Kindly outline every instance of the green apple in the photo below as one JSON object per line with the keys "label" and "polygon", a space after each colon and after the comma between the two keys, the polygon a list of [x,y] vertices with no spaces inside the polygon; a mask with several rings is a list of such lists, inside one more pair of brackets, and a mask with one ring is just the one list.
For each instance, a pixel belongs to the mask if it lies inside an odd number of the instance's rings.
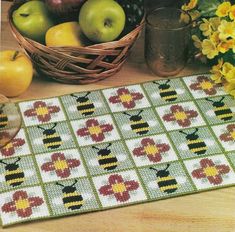
{"label": "green apple", "polygon": [[31,1],[27,2],[22,5],[16,10],[13,13],[13,21],[16,27],[19,31],[23,35],[31,39],[39,42],[44,43],[45,39],[45,35],[48,29],[54,25],[54,24],[49,15],[49,13],[44,2],[35,0],[36,1]]}
{"label": "green apple", "polygon": [[91,41],[96,42],[107,42],[115,40],[121,33],[124,29],[126,17],[123,9],[118,3],[113,0],[89,0],[85,2],[80,11],[79,18],[79,23],[83,32]]}

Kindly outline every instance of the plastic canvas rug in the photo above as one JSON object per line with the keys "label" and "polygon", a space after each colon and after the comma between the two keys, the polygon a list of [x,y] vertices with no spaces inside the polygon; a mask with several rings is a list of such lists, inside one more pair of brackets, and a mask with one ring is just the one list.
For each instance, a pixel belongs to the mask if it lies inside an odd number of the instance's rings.
{"label": "plastic canvas rug", "polygon": [[0,150],[0,213],[2,226],[28,221],[62,216],[106,209],[193,193],[235,185],[235,132],[234,99],[224,93],[222,88],[211,81],[208,75],[198,75],[189,77],[145,83],[90,92],[77,93],[46,99],[40,99],[21,102],[18,105],[23,118],[23,127],[10,144]]}

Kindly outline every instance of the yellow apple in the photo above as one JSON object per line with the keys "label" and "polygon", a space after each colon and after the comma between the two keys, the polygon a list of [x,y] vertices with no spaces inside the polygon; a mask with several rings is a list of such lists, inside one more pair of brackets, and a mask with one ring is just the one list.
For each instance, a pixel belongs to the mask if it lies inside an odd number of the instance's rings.
{"label": "yellow apple", "polygon": [[30,60],[24,53],[12,50],[7,50],[3,51],[0,51],[0,93],[8,97],[14,97],[18,96],[24,92],[26,91],[26,90],[29,86],[32,80],[33,74],[33,66]]}
{"label": "yellow apple", "polygon": [[57,46],[55,47],[62,46],[75,46],[82,47],[87,45],[88,41],[83,34],[78,23],[76,22],[65,22],[52,27],[47,31],[45,40],[47,46]]}

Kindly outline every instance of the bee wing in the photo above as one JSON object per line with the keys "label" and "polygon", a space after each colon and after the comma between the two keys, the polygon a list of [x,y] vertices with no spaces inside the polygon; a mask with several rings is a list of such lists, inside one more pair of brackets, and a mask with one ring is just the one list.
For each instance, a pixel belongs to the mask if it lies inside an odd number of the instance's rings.
{"label": "bee wing", "polygon": [[178,95],[184,94],[186,92],[182,89],[175,89]]}
{"label": "bee wing", "polygon": [[156,124],[156,121],[151,120],[146,122],[150,125],[148,126],[156,126],[157,122]]}
{"label": "bee wing", "polygon": [[115,157],[117,157],[118,161],[125,161],[126,159],[126,155],[122,154],[119,154]]}
{"label": "bee wing", "polygon": [[184,184],[186,181],[187,180],[186,177],[182,176],[179,176],[175,177],[175,178],[179,184]]}
{"label": "bee wing", "polygon": [[34,139],[33,142],[34,144],[39,145],[43,144],[43,142],[42,138],[36,138],[38,139]]}
{"label": "bee wing", "polygon": [[122,129],[127,131],[131,130],[131,129],[130,125],[126,124],[122,126]]}
{"label": "bee wing", "polygon": [[88,200],[93,198],[92,194],[88,193],[81,193],[82,196],[84,200]]}
{"label": "bee wing", "polygon": [[63,204],[63,202],[62,197],[56,197],[58,198],[53,198],[52,203],[55,205],[59,205]]}
{"label": "bee wing", "polygon": [[95,158],[93,160],[92,158],[89,162],[90,165],[96,167],[94,166],[99,166],[98,160]]}
{"label": "bee wing", "polygon": [[205,139],[204,142],[205,142],[207,146],[213,146],[215,144],[213,140],[207,139]]}
{"label": "bee wing", "polygon": [[157,181],[151,181],[148,183],[148,187],[152,189],[154,189],[158,188],[158,186],[156,182]]}
{"label": "bee wing", "polygon": [[0,176],[0,183],[3,182],[5,182],[5,177],[4,173],[1,173]]}
{"label": "bee wing", "polygon": [[64,134],[62,136],[61,134],[61,139],[64,141],[70,140],[72,138],[68,135]]}
{"label": "bee wing", "polygon": [[76,112],[77,110],[77,109],[76,105],[73,105],[69,106],[68,110],[71,112]]}
{"label": "bee wing", "polygon": [[25,170],[24,172],[25,176],[30,177],[35,175],[36,174],[32,171],[28,169],[29,170]]}
{"label": "bee wing", "polygon": [[103,106],[104,105],[100,102],[93,102],[94,106],[97,108],[99,108]]}
{"label": "bee wing", "polygon": [[156,99],[161,97],[160,96],[158,92],[154,92],[151,96],[153,96],[151,97]]}
{"label": "bee wing", "polygon": [[209,116],[215,116],[215,112],[213,110],[209,110],[205,113]]}
{"label": "bee wing", "polygon": [[188,148],[187,144],[183,143],[185,144],[181,144],[179,147],[180,150],[188,150]]}

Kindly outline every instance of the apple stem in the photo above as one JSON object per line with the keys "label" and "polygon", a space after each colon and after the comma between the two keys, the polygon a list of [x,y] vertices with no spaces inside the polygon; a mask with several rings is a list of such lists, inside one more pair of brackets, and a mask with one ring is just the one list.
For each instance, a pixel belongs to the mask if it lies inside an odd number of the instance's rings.
{"label": "apple stem", "polygon": [[19,15],[25,17],[29,16],[29,14],[20,13],[22,14]]}
{"label": "apple stem", "polygon": [[15,51],[15,52],[11,60],[14,61],[19,53],[19,51]]}

